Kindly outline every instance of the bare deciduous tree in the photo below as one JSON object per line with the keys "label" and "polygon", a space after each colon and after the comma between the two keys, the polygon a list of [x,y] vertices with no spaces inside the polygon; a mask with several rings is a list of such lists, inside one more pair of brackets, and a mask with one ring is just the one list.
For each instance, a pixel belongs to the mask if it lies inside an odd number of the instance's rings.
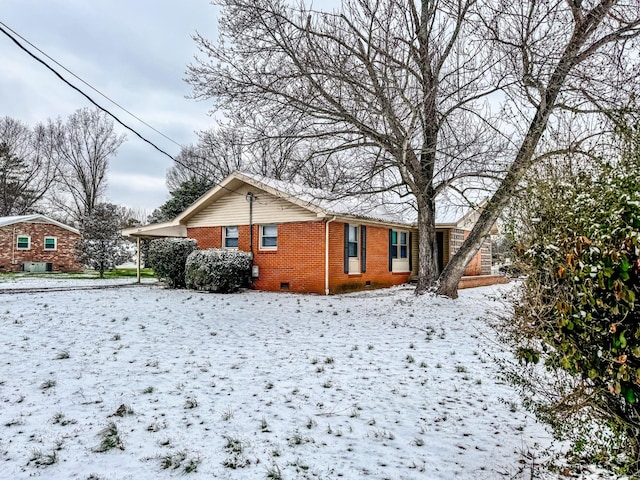
{"label": "bare deciduous tree", "polygon": [[284,128],[276,127],[259,118],[243,119],[229,112],[225,123],[220,122],[214,127],[208,130],[199,132],[197,145],[183,147],[174,164],[167,172],[167,185],[170,191],[177,190],[183,183],[206,180],[212,183],[217,183],[234,171],[243,171],[281,180],[296,181],[310,186],[327,188],[334,191],[339,184],[344,183],[346,166],[336,159],[337,154],[321,156],[310,140],[300,136],[296,128],[283,122]]}
{"label": "bare deciduous tree", "polygon": [[[640,13],[635,0],[560,0],[556,2],[492,0],[344,0],[339,12],[316,12],[301,2],[294,7],[284,0],[217,0],[222,7],[220,43],[213,43],[201,35],[194,36],[204,57],[189,66],[188,77],[196,98],[212,98],[216,108],[239,112],[246,119],[257,112],[265,118],[295,121],[300,137],[318,142],[321,155],[352,152],[348,167],[359,192],[393,190],[402,195],[409,193],[415,197],[420,234],[418,294],[436,285],[439,293],[455,297],[459,280],[469,260],[475,255],[527,169],[541,156],[577,148],[582,140],[561,133],[564,119],[583,113],[589,115],[615,106],[634,89],[637,73],[629,64],[638,58],[637,46],[631,43],[639,33]],[[449,189],[465,190],[487,186],[495,191],[466,241],[438,277],[435,226],[435,200]]]}
{"label": "bare deciduous tree", "polygon": [[54,199],[55,203],[77,222],[90,215],[96,204],[100,202],[106,188],[106,175],[110,158],[116,154],[118,147],[125,141],[125,135],[117,135],[114,131],[113,122],[101,111],[84,108],[78,110],[69,116],[66,122],[49,120],[44,128],[52,151],[56,158],[60,174],[58,178],[62,194]]}

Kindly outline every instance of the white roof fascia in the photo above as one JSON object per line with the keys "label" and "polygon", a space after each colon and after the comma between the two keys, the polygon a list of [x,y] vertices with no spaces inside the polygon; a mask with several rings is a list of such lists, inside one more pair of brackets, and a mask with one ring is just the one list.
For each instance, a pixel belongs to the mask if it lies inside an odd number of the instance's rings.
{"label": "white roof fascia", "polygon": [[121,232],[124,236],[135,237],[156,237],[160,238],[167,237],[178,237],[183,238],[187,236],[187,230],[185,225],[176,224],[174,221],[159,223],[125,229]]}
{"label": "white roof fascia", "polygon": [[77,234],[81,234],[79,230],[75,228],[52,219],[41,214],[31,214],[33,215],[14,216],[4,217],[0,217],[0,226],[6,226],[15,224],[20,223],[39,223],[49,223]]}

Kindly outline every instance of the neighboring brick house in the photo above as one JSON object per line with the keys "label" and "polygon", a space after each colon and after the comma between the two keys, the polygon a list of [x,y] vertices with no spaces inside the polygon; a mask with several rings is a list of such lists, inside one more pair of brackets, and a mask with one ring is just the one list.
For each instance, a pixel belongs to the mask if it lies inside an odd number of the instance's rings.
{"label": "neighboring brick house", "polygon": [[80,234],[78,230],[39,214],[18,216],[0,217],[0,272],[14,272],[27,271],[34,272],[61,271],[66,272],[83,270],[83,265],[77,262],[74,256],[74,247],[80,238]]}
{"label": "neighboring brick house", "polygon": [[[201,197],[174,220],[125,230],[123,234],[137,238],[185,237],[197,239],[199,248],[235,248],[253,253],[254,272],[253,287],[260,290],[330,294],[384,287],[406,283],[417,276],[418,230],[413,222],[383,206],[364,205],[352,198],[337,200],[323,200],[323,192],[271,179],[235,172]],[[443,266],[456,247],[453,242],[457,235],[465,236],[457,222],[437,229]],[[478,275],[486,271],[475,267],[468,273]],[[477,261],[482,265],[479,252]]]}

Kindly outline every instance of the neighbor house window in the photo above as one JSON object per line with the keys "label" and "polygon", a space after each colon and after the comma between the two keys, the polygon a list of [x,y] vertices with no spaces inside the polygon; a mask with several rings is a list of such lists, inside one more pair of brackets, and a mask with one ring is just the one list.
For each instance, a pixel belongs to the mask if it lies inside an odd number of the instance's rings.
{"label": "neighbor house window", "polygon": [[30,237],[28,236],[18,236],[17,239],[17,249],[20,250],[26,250],[30,249]]}
{"label": "neighbor house window", "polygon": [[55,237],[45,237],[44,240],[44,250],[56,250],[57,248],[57,238]]}
{"label": "neighbor house window", "polygon": [[261,239],[260,247],[263,249],[277,249],[277,225],[262,225],[260,232]]}
{"label": "neighbor house window", "polygon": [[238,226],[232,227],[224,227],[224,248],[238,248]]}
{"label": "neighbor house window", "polygon": [[392,231],[391,236],[391,254],[392,258],[397,259],[404,259],[408,258],[408,236],[407,232],[396,231]]}

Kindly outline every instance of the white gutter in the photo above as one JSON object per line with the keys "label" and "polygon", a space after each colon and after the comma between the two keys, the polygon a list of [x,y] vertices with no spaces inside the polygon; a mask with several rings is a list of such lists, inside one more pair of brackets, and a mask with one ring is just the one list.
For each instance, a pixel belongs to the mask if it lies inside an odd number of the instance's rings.
{"label": "white gutter", "polygon": [[333,216],[333,218],[327,221],[325,225],[325,295],[329,295],[329,223],[330,223],[336,220],[336,216]]}

